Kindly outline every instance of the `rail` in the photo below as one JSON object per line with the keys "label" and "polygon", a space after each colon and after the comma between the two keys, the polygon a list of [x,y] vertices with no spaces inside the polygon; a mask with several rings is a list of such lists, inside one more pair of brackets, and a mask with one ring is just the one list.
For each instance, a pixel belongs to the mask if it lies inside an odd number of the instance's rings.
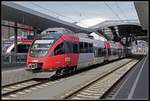
{"label": "rail", "polygon": [[132,60],[130,61],[126,64],[124,64],[113,70],[112,70],[109,72],[100,77],[97,78],[91,81],[84,86],[79,88],[73,92],[69,93],[62,98],[63,99],[72,99],[76,100],[78,99],[82,100],[85,99],[83,100],[88,99],[99,99],[104,96],[105,93],[114,86],[117,81],[120,80],[121,77],[127,72],[136,64],[137,64],[138,60]]}
{"label": "rail", "polygon": [[[116,82],[128,71],[136,64],[138,60],[131,59],[117,63],[119,64],[117,65],[112,66],[110,69],[106,70],[105,70],[98,75],[92,76],[91,79],[85,80],[84,82],[80,83],[78,83],[74,86],[73,86],[67,90],[66,90],[62,91],[61,89],[59,90],[63,92],[60,92],[59,95],[57,91],[56,96],[54,93],[54,95],[50,93],[49,92],[48,97],[49,99],[51,95],[52,98],[61,99],[81,99],[84,97],[82,96],[87,97],[86,93],[87,95],[88,93],[88,98],[91,99],[98,99],[104,95],[115,83]],[[20,97],[21,99],[22,92],[26,94],[26,92],[28,93],[33,91],[31,90],[41,89],[45,87],[47,87],[47,89],[52,89],[50,90],[51,92],[53,88],[60,86],[61,82],[63,84],[65,84],[63,83],[71,80],[73,81],[76,79],[72,79],[75,77],[73,76],[71,77],[66,79],[60,79],[52,81],[51,80],[43,83],[44,82],[40,82],[40,85],[35,82],[34,85],[32,82],[30,86],[29,85],[26,87],[22,86],[18,88],[19,85],[17,84],[13,85],[13,90],[3,87],[2,94],[3,92],[3,99],[10,99],[14,98],[15,99]],[[88,70],[88,74],[94,72],[89,72]],[[102,66],[100,70],[104,70],[102,68]],[[81,74],[77,76],[78,77],[82,75]],[[102,90],[102,92],[99,92],[99,90]],[[85,92],[85,90],[87,91],[89,92]],[[89,94],[91,95],[93,96],[89,96]],[[95,93],[91,92],[94,91]],[[62,89],[64,89],[63,86]],[[26,95],[23,96],[26,97]],[[84,75],[85,77],[85,72]],[[45,97],[48,95],[44,96]],[[116,64],[116,62],[114,63]],[[78,78],[77,80],[79,80]],[[24,86],[24,83],[23,84]]]}
{"label": "rail", "polygon": [[2,95],[3,97],[8,96],[17,92],[30,88],[35,86],[38,85],[48,82],[48,80],[38,81],[30,79],[28,80],[27,80],[13,84],[12,85],[4,86],[2,89]]}

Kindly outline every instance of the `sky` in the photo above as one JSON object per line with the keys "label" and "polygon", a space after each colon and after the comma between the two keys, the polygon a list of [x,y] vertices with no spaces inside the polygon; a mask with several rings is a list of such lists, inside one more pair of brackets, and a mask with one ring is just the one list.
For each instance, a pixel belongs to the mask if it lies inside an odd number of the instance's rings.
{"label": "sky", "polygon": [[33,1],[24,2],[26,1],[21,1],[19,2],[13,2],[18,4],[36,11],[49,15],[60,19],[71,23],[76,22],[78,23],[76,24],[83,27],[87,27],[92,26],[103,21],[110,20],[138,20],[138,18],[134,5],[133,1],[119,1],[108,2],[100,1],[94,1],[96,2],[86,1],[83,2],[79,1],[57,1],[58,2],[47,1],[43,2],[39,1]]}

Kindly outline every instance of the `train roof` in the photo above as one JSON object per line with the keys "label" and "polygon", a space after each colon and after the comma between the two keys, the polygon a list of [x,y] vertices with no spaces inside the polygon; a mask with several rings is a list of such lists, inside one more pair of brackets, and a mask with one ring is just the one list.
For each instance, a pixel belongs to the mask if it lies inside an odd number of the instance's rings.
{"label": "train roof", "polygon": [[94,39],[103,41],[107,41],[107,40],[104,36],[97,32],[94,32],[90,33],[91,37],[92,35]]}
{"label": "train roof", "polygon": [[93,39],[93,36],[85,33],[77,33],[75,34],[73,35],[75,36],[83,38],[86,38]]}
{"label": "train roof", "polygon": [[72,34],[70,35],[76,34],[74,32],[66,28],[60,27],[58,28],[49,28],[41,32],[41,35],[45,34],[45,32],[57,32],[61,34]]}

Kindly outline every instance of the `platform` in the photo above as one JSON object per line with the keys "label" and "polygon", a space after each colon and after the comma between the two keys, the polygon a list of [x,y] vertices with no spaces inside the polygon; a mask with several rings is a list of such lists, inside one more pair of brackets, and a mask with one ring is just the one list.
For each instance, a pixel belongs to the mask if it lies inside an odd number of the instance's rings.
{"label": "platform", "polygon": [[26,67],[20,67],[19,69],[17,68],[16,70],[15,66],[12,70],[12,68],[8,70],[3,70],[2,73],[2,83],[1,84],[2,86],[7,85],[9,84],[18,82],[30,79],[32,78],[32,74],[26,71],[25,70],[24,68]]}
{"label": "platform", "polygon": [[131,100],[129,99],[140,100],[148,100],[149,98],[149,65],[148,67],[149,61],[148,56],[147,56],[141,60],[132,70],[124,82],[121,86],[120,88],[113,97],[113,99],[124,99]]}

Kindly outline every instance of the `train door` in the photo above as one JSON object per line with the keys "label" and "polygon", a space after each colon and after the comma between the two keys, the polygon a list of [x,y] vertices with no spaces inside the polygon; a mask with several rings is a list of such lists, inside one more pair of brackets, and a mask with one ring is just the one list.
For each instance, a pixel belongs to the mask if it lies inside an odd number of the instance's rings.
{"label": "train door", "polygon": [[78,62],[78,64],[77,68],[81,69],[82,68],[92,65],[94,60],[93,46],[93,44],[92,43],[84,42],[79,42],[79,46],[80,54]]}
{"label": "train door", "polygon": [[111,60],[112,57],[111,52],[112,51],[111,48],[112,47],[110,42],[109,41],[105,41],[104,44],[104,46],[106,50],[105,61],[107,61]]}
{"label": "train door", "polygon": [[53,66],[56,68],[60,68],[65,67],[65,59],[64,61],[65,56],[64,43],[65,42],[63,42],[59,44],[55,47],[54,52],[54,56],[53,60],[54,62]]}
{"label": "train door", "polygon": [[94,50],[94,64],[99,64],[103,62],[104,62],[104,61],[106,57],[106,50],[104,44],[104,42],[102,41],[98,41],[96,45],[95,43]]}
{"label": "train door", "polygon": [[65,53],[65,61],[66,67],[77,67],[79,56],[79,42],[75,41],[71,41],[67,40],[66,42],[65,40],[65,47],[64,45]]}

